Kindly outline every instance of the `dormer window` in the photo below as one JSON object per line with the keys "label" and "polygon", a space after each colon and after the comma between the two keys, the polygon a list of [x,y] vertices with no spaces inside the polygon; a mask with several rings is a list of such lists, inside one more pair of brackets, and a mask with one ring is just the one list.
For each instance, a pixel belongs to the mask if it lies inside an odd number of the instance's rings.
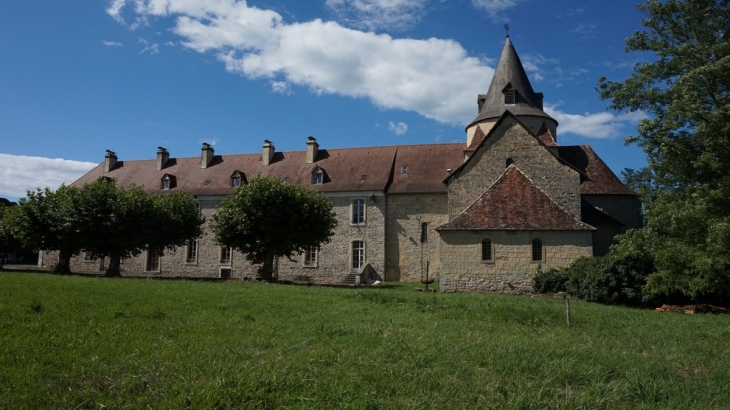
{"label": "dormer window", "polygon": [[319,185],[323,183],[323,179],[324,174],[323,170],[319,167],[316,167],[312,174],[312,184],[315,185]]}
{"label": "dormer window", "polygon": [[515,103],[515,90],[513,89],[508,89],[504,91],[504,99],[505,105],[514,105]]}
{"label": "dormer window", "polygon": [[230,187],[232,188],[236,188],[240,186],[241,184],[241,179],[242,181],[241,174],[237,171],[236,171],[231,175],[230,182]]}
{"label": "dormer window", "polygon": [[408,174],[408,167],[409,166],[405,165],[403,166],[402,166],[401,170],[401,174]]}
{"label": "dormer window", "polygon": [[170,176],[166,174],[167,175],[164,175],[161,181],[161,189],[164,190],[169,190],[171,187],[171,180]]}

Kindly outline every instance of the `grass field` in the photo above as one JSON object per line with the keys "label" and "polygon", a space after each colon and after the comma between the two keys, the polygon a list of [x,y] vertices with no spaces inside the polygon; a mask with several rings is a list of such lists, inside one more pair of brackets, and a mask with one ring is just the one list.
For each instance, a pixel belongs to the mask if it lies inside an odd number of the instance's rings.
{"label": "grass field", "polygon": [[307,287],[234,282],[225,283],[70,277],[0,272],[0,409],[45,408],[172,408],[436,408],[705,409],[730,407],[730,316],[688,315],[611,307],[572,301],[572,326],[565,326],[565,304],[558,300],[500,295],[428,294],[413,291],[415,284],[389,284],[377,289]]}

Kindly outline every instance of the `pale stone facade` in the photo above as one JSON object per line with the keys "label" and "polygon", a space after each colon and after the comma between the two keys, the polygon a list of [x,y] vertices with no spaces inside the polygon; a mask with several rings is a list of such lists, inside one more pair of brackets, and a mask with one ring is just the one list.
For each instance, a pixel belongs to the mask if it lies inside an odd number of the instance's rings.
{"label": "pale stone facade", "polygon": [[[488,94],[478,96],[479,116],[466,127],[466,144],[439,144],[323,150],[312,136],[307,139],[306,150],[279,154],[271,141],[265,140],[261,154],[217,155],[209,144],[203,144],[200,158],[170,158],[169,152],[160,146],[155,160],[118,162],[115,152],[108,151],[104,162],[74,183],[78,185],[103,177],[115,178],[120,186],[138,185],[153,193],[163,193],[168,189],[180,189],[196,196],[208,221],[223,197],[236,190],[231,177],[242,183],[256,175],[273,176],[320,191],[331,200],[338,223],[332,240],[316,250],[290,259],[281,256],[274,262],[278,280],[305,283],[337,283],[366,271],[371,278],[389,281],[422,281],[428,271],[429,279],[438,279],[441,291],[529,293],[536,270],[566,266],[580,257],[606,254],[615,234],[641,225],[640,203],[588,146],[558,146],[556,121],[542,111],[542,94],[533,92],[511,42],[507,39]],[[152,260],[147,253],[122,261],[122,276],[254,279],[258,269],[233,249],[229,254],[213,241],[212,234],[206,229],[193,248],[185,246]],[[104,261],[89,261],[81,255],[72,260],[71,271],[97,273],[105,268]],[[363,205],[365,217],[362,223],[353,223],[352,212],[354,200]],[[58,256],[48,252],[40,263],[50,267]],[[162,186],[159,179],[169,175],[175,180],[175,187]]]}

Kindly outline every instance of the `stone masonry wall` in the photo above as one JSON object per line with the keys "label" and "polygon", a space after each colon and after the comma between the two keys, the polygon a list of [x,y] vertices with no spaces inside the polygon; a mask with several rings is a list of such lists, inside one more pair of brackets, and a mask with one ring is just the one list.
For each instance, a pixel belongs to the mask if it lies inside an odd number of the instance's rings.
{"label": "stone masonry wall", "polygon": [[513,118],[506,116],[495,132],[488,138],[466,166],[449,184],[449,220],[454,219],[486,191],[506,169],[506,159],[511,158],[516,166],[530,178],[536,186],[542,190],[566,212],[580,220],[580,176],[578,172],[561,163]]}
{"label": "stone masonry wall", "polygon": [[[448,198],[446,193],[430,193],[426,194],[392,194],[387,196],[386,235],[386,281],[421,281],[422,269],[425,271],[428,261],[429,277],[438,280],[439,253],[440,234],[434,229],[448,222],[447,210]],[[427,241],[421,245],[421,222],[428,223]]]}
{"label": "stone masonry wall", "polygon": [[[542,270],[566,266],[581,256],[592,257],[592,246],[591,231],[443,231],[441,235],[441,243],[440,290],[447,292],[471,292],[528,294],[532,292],[532,280],[539,266]],[[488,238],[493,242],[493,262],[487,263],[481,261],[481,240]],[[543,241],[543,260],[539,262],[532,261],[532,241],[535,237]]]}
{"label": "stone masonry wall", "polygon": [[[313,267],[304,267],[304,255],[299,255],[291,261],[285,257],[278,258],[278,279],[318,283],[338,281],[351,272],[351,243],[357,239],[365,242],[365,263],[369,263],[382,277],[385,266],[385,196],[369,192],[349,195],[328,195],[334,206],[338,222],[332,242],[322,246],[318,253],[317,264]],[[135,276],[204,278],[221,278],[221,269],[231,269],[231,279],[255,278],[259,267],[246,260],[244,255],[233,249],[229,263],[221,263],[221,248],[213,242],[213,236],[206,227],[221,200],[214,199],[200,199],[201,211],[206,218],[203,235],[198,240],[198,248],[197,261],[190,263],[186,262],[187,250],[185,246],[179,248],[174,252],[166,252],[160,259],[159,270],[154,272],[146,271],[147,250],[137,257],[123,260],[121,266],[122,275]],[[75,272],[102,273],[108,266],[108,260],[84,260],[83,254],[71,259],[71,270]],[[359,226],[351,224],[350,204],[354,198],[364,199],[366,211],[365,223]],[[47,252],[44,256],[43,265],[50,267],[58,261],[57,252]]]}

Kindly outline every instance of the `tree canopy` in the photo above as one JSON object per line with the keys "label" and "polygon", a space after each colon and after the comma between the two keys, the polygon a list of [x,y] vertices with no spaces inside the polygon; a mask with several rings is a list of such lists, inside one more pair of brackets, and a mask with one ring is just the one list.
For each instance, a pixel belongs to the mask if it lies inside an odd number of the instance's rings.
{"label": "tree canopy", "polygon": [[[598,89],[602,99],[610,100],[610,107],[620,111],[643,111],[650,116],[639,124],[636,135],[627,138],[627,142],[639,145],[647,153],[649,166],[642,170],[627,170],[624,175],[639,192],[645,204],[646,233],[632,237],[653,253],[657,269],[648,279],[647,291],[664,294],[681,293],[695,298],[730,295],[730,155],[730,0],[650,0],[637,7],[648,15],[642,22],[644,28],[626,39],[626,50],[653,53],[653,59],[636,65],[631,76],[623,81],[610,81],[605,78],[599,79]],[[621,246],[634,246],[628,241],[623,241]]]}
{"label": "tree canopy", "polygon": [[263,278],[271,278],[273,271],[273,261],[275,257],[291,257],[304,251],[309,247],[317,247],[330,241],[337,223],[331,202],[320,193],[311,191],[301,185],[289,184],[276,177],[264,177],[258,176],[238,188],[235,193],[224,198],[216,213],[212,217],[210,228],[214,235],[216,242],[223,246],[229,246],[245,254],[246,258],[254,263],[264,264],[259,273]]}
{"label": "tree canopy", "polygon": [[108,276],[119,276],[120,259],[138,255],[149,246],[159,251],[172,250],[201,235],[201,227],[204,221],[195,198],[183,192],[174,192],[164,195],[151,195],[139,187],[118,187],[113,179],[101,178],[80,188],[62,185],[56,192],[47,189],[28,193],[27,198],[21,198],[19,209],[12,222],[15,234],[24,244],[38,250],[59,250],[59,262],[54,268],[55,273],[70,274],[70,258],[84,250],[93,258],[108,257],[110,261],[106,272]]}

